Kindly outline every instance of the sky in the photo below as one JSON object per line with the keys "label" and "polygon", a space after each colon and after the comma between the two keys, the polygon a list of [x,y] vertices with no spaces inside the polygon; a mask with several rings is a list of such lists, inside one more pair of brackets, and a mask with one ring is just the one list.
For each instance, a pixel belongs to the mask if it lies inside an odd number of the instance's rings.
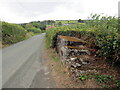
{"label": "sky", "polygon": [[113,16],[118,16],[118,3],[120,0],[0,0],[0,20],[12,23],[25,23],[33,21],[53,20],[73,20],[84,19],[88,19],[88,18],[92,13],[95,14],[95,13],[104,15]]}

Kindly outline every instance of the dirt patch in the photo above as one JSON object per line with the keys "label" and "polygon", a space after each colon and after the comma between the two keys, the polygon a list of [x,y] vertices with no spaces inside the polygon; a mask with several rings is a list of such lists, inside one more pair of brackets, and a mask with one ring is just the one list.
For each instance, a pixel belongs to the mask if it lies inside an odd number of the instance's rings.
{"label": "dirt patch", "polygon": [[8,46],[10,45],[5,44],[7,45],[3,44],[2,43],[1,41],[0,44],[0,48],[4,48]]}
{"label": "dirt patch", "polygon": [[[82,56],[87,58],[88,58],[88,59],[90,63],[89,65],[86,65],[80,69],[83,70],[95,70],[100,73],[99,74],[98,76],[97,74],[97,78],[94,74],[93,76],[96,78],[88,78],[84,80],[80,80],[78,77],[77,79],[75,78],[73,73],[71,72],[70,71],[67,67],[67,66],[63,64],[59,58],[59,56],[55,53],[55,50],[51,49],[45,51],[45,57],[47,60],[47,66],[48,64],[51,70],[51,74],[56,84],[56,88],[107,88],[105,87],[109,88],[113,87],[114,89],[115,85],[115,80],[106,82],[107,83],[98,83],[97,79],[98,80],[105,80],[103,79],[107,77],[105,76],[112,76],[116,78],[117,79],[119,79],[120,76],[119,73],[118,73],[116,68],[110,67],[112,66],[108,64],[104,59],[93,56]],[[52,56],[53,53],[56,55],[52,57],[58,57],[56,60],[53,60],[51,56]],[[103,77],[104,76],[106,77]],[[102,77],[104,78],[101,78]]]}
{"label": "dirt patch", "polygon": [[[48,60],[47,64],[51,66],[50,67],[52,70],[52,76],[53,76],[56,83],[56,86],[59,88],[120,88],[120,74],[117,72],[119,71],[107,62],[106,61],[105,57],[101,56],[100,58],[99,53],[99,51],[100,47],[96,46],[94,37],[82,36],[79,38],[77,39],[81,40],[78,42],[83,42],[83,43],[77,43],[74,41],[79,41],[69,36],[60,36],[60,34],[54,44],[57,51],[61,58],[62,59],[58,59],[59,56],[55,53],[55,50],[51,49],[47,50],[46,52],[46,56],[48,56]],[[68,42],[71,40],[73,42]],[[84,44],[84,40],[86,43]],[[52,54],[54,51],[54,55]],[[51,57],[52,55],[52,59]]]}
{"label": "dirt patch", "polygon": [[[52,71],[51,73],[54,80],[56,84],[56,88],[101,88],[96,82],[96,81],[91,79],[87,79],[84,81],[80,81],[80,80],[75,78],[71,75],[74,75],[69,71],[65,65],[64,66],[60,60],[58,60],[56,61],[51,59],[51,56],[54,51],[55,50],[49,49],[50,50],[46,50],[45,56],[48,56],[44,58],[48,59],[47,60],[47,66],[48,64]],[[57,57],[59,57],[58,55]]]}

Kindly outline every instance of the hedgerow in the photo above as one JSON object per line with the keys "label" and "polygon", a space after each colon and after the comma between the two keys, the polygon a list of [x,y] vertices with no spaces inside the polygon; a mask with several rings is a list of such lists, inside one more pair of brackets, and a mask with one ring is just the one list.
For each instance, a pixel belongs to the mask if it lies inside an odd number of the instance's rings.
{"label": "hedgerow", "polygon": [[26,33],[27,33],[24,28],[23,29],[20,25],[14,24],[3,22],[2,23],[2,43],[5,44],[14,44],[15,43],[23,40],[26,39]]}
{"label": "hedgerow", "polygon": [[[103,16],[95,14],[96,15],[91,15],[90,20],[86,21],[86,22],[81,24],[79,23],[73,24],[75,25],[61,26],[57,27],[46,30],[46,41],[48,45],[49,49],[51,47],[55,47],[55,43],[57,35],[69,35],[77,37],[86,37],[86,39],[84,39],[89,41],[90,38],[94,39],[93,40],[92,42],[88,42],[90,43],[94,43],[98,49],[99,56],[105,57],[105,59],[107,59],[113,62],[114,64],[116,61],[120,61],[120,37],[118,25],[118,19],[116,17],[108,16]],[[74,35],[76,34],[75,31],[78,33],[79,31],[79,35]],[[94,44],[90,44],[92,45]]]}

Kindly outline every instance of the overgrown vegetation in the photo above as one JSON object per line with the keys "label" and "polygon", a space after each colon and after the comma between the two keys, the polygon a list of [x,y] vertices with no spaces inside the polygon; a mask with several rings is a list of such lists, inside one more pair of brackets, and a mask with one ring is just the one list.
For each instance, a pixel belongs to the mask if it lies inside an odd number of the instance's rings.
{"label": "overgrown vegetation", "polygon": [[116,17],[110,17],[112,16],[106,17],[104,16],[100,18],[100,15],[94,14],[96,15],[92,15],[91,19],[88,23],[87,26],[88,24],[90,28],[94,29],[94,32],[93,32],[96,36],[96,42],[95,42],[97,46],[101,47],[100,48],[99,52],[101,56],[105,56],[108,59],[113,59],[110,61],[113,61],[113,63],[119,60],[120,60],[120,34],[118,32],[118,19],[114,18]]}
{"label": "overgrown vegetation", "polygon": [[34,22],[19,24],[29,32],[32,32],[37,33],[44,32],[46,29],[46,27],[55,23],[55,21],[51,20],[48,20],[44,21],[32,21]]}
{"label": "overgrown vegetation", "polygon": [[35,35],[37,34],[44,33],[46,29],[47,25],[53,24],[55,22],[51,20],[47,20],[49,21],[45,21],[39,22],[41,21],[36,21],[28,23],[19,24],[15,24],[4,22],[2,22],[0,21],[1,26],[0,33],[1,36],[0,36],[2,39],[2,44],[5,45],[10,45],[26,39],[30,38],[30,37]]}
{"label": "overgrown vegetation", "polygon": [[120,81],[115,78],[114,76],[108,75],[101,75],[97,73],[93,73],[93,74],[86,73],[86,74],[81,75],[80,74],[79,79],[83,81],[88,79],[92,79],[96,80],[98,84],[101,84],[103,88],[117,88],[115,87],[120,88]]}
{"label": "overgrown vegetation", "polygon": [[56,63],[59,59],[59,57],[58,57],[56,52],[54,51],[52,51],[51,54],[51,59],[55,61]]}
{"label": "overgrown vegetation", "polygon": [[6,22],[2,22],[2,43],[5,44],[11,44],[24,40],[26,37],[26,33],[27,33],[24,28],[23,28],[19,25],[7,23]]}
{"label": "overgrown vegetation", "polygon": [[[64,25],[64,24],[59,25],[53,28],[47,29],[46,32],[46,38],[47,48],[55,48],[56,46],[56,42],[58,34],[59,35],[63,35],[76,37],[82,39],[87,42],[87,47],[96,50],[94,51],[98,57],[104,58],[104,60],[108,61],[112,64],[110,65],[118,65],[118,69],[119,67],[118,63],[120,62],[120,28],[120,21],[118,18],[111,16],[103,16],[95,14],[89,17],[89,18],[90,19],[83,22],[82,23],[80,19],[78,22],[79,23],[70,24],[67,20],[66,23],[68,23]],[[84,75],[84,74],[79,76],[79,79],[83,81],[89,79],[94,79],[100,84],[104,87],[102,88],[120,88],[120,80],[116,77],[108,75],[100,74],[91,74],[89,73]],[[62,21],[57,22],[57,23],[61,22],[62,24]]]}
{"label": "overgrown vegetation", "polygon": [[[87,41],[91,43],[91,45],[89,45],[89,47],[94,48],[98,50],[97,53],[98,51],[99,56],[105,57],[105,59],[110,61],[114,64],[115,62],[120,61],[120,36],[118,26],[118,19],[116,17],[108,16],[103,16],[95,14],[96,15],[91,15],[91,16],[88,21],[87,21],[84,23],[78,23],[71,25],[66,26],[66,25],[61,26],[49,29],[46,32],[46,36],[48,47],[55,47],[55,43],[57,35],[61,35],[59,34],[65,35],[69,35],[73,36],[72,35],[76,37],[82,37]],[[77,35],[74,34],[78,33],[77,34]]]}

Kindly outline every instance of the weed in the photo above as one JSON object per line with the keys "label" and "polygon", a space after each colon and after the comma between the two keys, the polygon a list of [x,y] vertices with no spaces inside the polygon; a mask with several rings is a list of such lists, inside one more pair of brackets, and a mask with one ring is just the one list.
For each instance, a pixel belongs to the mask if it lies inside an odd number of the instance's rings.
{"label": "weed", "polygon": [[89,78],[88,77],[87,75],[80,75],[79,78],[80,79],[83,81]]}
{"label": "weed", "polygon": [[53,60],[57,62],[59,59],[55,51],[53,51],[51,55],[52,60]]}
{"label": "weed", "polygon": [[[95,80],[99,83],[97,84],[105,84],[101,86],[104,88],[106,88],[117,87],[115,86],[119,87],[120,87],[120,81],[118,80],[116,81],[115,77],[108,75],[101,75],[97,73],[92,74],[88,73],[87,73],[83,75],[78,76],[80,77],[78,78],[83,81],[87,79],[90,79]],[[116,84],[114,85],[113,86],[114,82],[116,82]],[[111,83],[110,85],[108,84]],[[112,84],[112,85],[111,86],[111,84]]]}
{"label": "weed", "polygon": [[110,85],[102,85],[103,88],[111,88]]}
{"label": "weed", "polygon": [[116,80],[116,84],[119,89],[120,87],[120,80]]}

